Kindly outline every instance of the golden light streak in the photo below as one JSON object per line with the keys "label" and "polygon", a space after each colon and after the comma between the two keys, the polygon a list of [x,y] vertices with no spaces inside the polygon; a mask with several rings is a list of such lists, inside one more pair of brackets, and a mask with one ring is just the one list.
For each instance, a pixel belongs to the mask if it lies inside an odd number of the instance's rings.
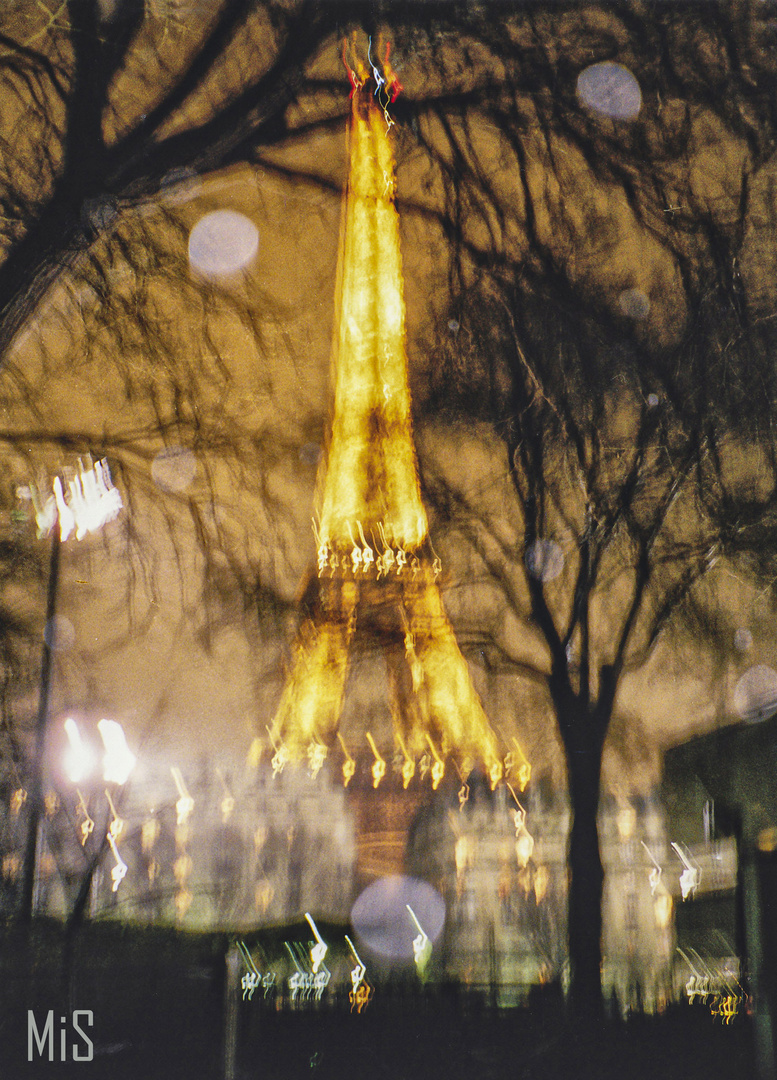
{"label": "golden light streak", "polygon": [[518,784],[519,790],[523,793],[531,777],[531,766],[526,757],[520,745],[514,736],[511,740],[516,750],[509,752],[505,759],[505,774],[510,777],[515,769],[515,774]]}
{"label": "golden light streak", "polygon": [[648,876],[651,888],[651,895],[655,896],[656,890],[660,883],[662,874],[662,868],[655,858],[645,842],[641,841],[643,847],[653,863],[653,868],[649,871]]}
{"label": "golden light streak", "polygon": [[112,887],[112,892],[117,892],[119,886],[126,875],[128,870],[127,865],[120,856],[114,836],[109,832],[107,837],[115,860],[115,864],[111,871]]}
{"label": "golden light streak", "polygon": [[[356,966],[352,969],[350,973],[352,985],[352,995],[351,1000],[353,1009],[354,999],[353,995],[357,993],[364,980],[366,973],[366,968],[355,948],[355,947],[349,936],[346,933],[345,940],[349,947],[356,962]],[[357,1011],[361,1012],[361,1004]]]}
{"label": "golden light streak", "polygon": [[371,768],[373,779],[373,786],[376,790],[386,773],[386,760],[380,755],[371,732],[366,732],[366,736],[375,757],[375,760]]}
{"label": "golden light streak", "polygon": [[310,743],[316,741],[327,747],[333,742],[338,725],[347,672],[348,650],[353,630],[357,591],[353,582],[344,582],[338,590],[334,584],[332,595],[327,596],[328,609],[320,621],[307,620],[301,629],[295,649],[294,662],[270,734],[274,747],[282,739],[288,761],[304,757]]}
{"label": "golden light streak", "polygon": [[355,760],[350,754],[340,733],[338,731],[338,738],[342,747],[346,759],[342,767],[344,787],[346,787],[355,774],[356,764]]}
{"label": "golden light streak", "polygon": [[312,741],[307,748],[307,755],[311,778],[315,778],[322,768],[327,755],[327,748],[317,741]]}
{"label": "golden light streak", "polygon": [[444,775],[444,763],[442,759],[439,755],[429,735],[427,733],[427,739],[434,761],[431,767],[432,785],[433,790],[437,789]]}
{"label": "golden light streak", "polygon": [[275,738],[271,729],[267,726],[267,730],[274,753],[271,762],[272,770],[274,780],[282,772],[289,759],[288,751],[283,743],[278,743]]}
{"label": "golden light streak", "polygon": [[417,549],[426,537],[428,525],[421,497],[411,423],[411,407],[405,350],[405,315],[398,215],[393,202],[393,155],[381,115],[369,92],[354,94],[350,136],[350,168],[340,286],[334,415],[327,471],[321,500],[320,535],[322,543],[340,548],[351,524],[360,521],[369,532],[381,523],[388,548]]}
{"label": "golden light streak", "polygon": [[547,892],[549,881],[549,873],[547,869],[544,865],[540,865],[536,870],[534,876],[534,881],[535,903],[538,904],[543,900]]}
{"label": "golden light streak", "polygon": [[401,734],[397,730],[396,736],[400,746],[404,759],[401,771],[402,780],[404,789],[406,790],[415,773],[415,763],[413,759],[409,754]]}
{"label": "golden light streak", "polygon": [[95,823],[89,814],[87,804],[81,791],[77,789],[77,793],[81,809],[84,815],[84,820],[80,823],[81,841],[83,847],[95,828]]}
{"label": "golden light streak", "polygon": [[156,818],[150,818],[143,822],[141,829],[141,849],[144,854],[148,854],[152,851],[161,831],[160,824]]}
{"label": "golden light streak", "polygon": [[680,876],[679,880],[681,888],[682,899],[686,900],[688,896],[695,892],[700,882],[701,875],[701,871],[698,865],[694,866],[683,852],[677,843],[672,842],[671,845],[684,865],[684,869]]}
{"label": "golden light streak", "polygon": [[316,940],[310,951],[310,955],[313,974],[317,974],[327,952],[328,947],[321,937],[312,916],[307,912],[305,912],[305,917],[313,932]]}
{"label": "golden light streak", "polygon": [[218,767],[216,772],[222,787],[223,795],[221,806],[222,820],[223,824],[227,824],[235,808],[235,800],[227,784],[223,774]]}
{"label": "golden light streak", "polygon": [[180,798],[176,801],[177,823],[178,826],[185,826],[194,808],[194,802],[187,789],[180,770],[178,767],[172,766],[171,771]]}
{"label": "golden light streak", "polygon": [[406,903],[406,907],[418,931],[418,935],[414,939],[412,943],[414,959],[419,975],[423,978],[424,974],[432,953],[432,944],[428,936],[424,930],[410,905]]}
{"label": "golden light streak", "polygon": [[182,888],[176,892],[174,900],[177,918],[180,922],[183,920],[193,901],[193,895],[187,888]]}
{"label": "golden light streak", "polygon": [[671,896],[665,886],[661,883],[658,891],[654,893],[654,909],[656,925],[659,929],[667,929],[671,923],[673,908],[673,901]]}
{"label": "golden light streak", "polygon": [[512,788],[508,783],[509,789],[516,803],[517,809],[512,811],[516,837],[515,844],[516,857],[519,868],[524,869],[527,865],[532,856],[534,848],[534,840],[526,828],[526,812],[518,800]]}
{"label": "golden light streak", "polygon": [[109,836],[115,840],[119,839],[123,832],[125,827],[125,822],[118,814],[114,804],[109,790],[105,788],[105,793],[112,815],[112,819],[109,825]]}
{"label": "golden light streak", "polygon": [[246,763],[248,767],[254,769],[258,768],[263,752],[263,746],[260,738],[256,735],[249,746]]}
{"label": "golden light streak", "polygon": [[470,789],[466,781],[464,773],[457,763],[454,760],[454,765],[462,785],[457,794],[460,812],[462,812],[466,803],[469,799]]}

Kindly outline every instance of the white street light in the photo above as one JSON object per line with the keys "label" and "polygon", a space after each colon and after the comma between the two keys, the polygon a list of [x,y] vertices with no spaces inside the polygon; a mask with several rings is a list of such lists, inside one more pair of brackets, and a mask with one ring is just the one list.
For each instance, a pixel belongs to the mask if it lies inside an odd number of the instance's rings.
{"label": "white street light", "polygon": [[[123,505],[120,493],[113,485],[107,462],[103,459],[87,469],[80,460],[78,471],[74,478],[68,480],[66,492],[60,477],[54,477],[49,494],[42,493],[35,485],[17,488],[18,497],[33,502],[39,539],[51,535],[52,539],[46,607],[46,620],[32,778],[30,789],[30,804],[19,910],[21,919],[27,923],[32,917],[34,908],[34,884],[37,861],[39,824],[43,806],[43,774],[50,693],[52,652],[56,647],[56,607],[61,543],[74,531],[78,540],[98,530],[117,516]],[[74,722],[68,733],[72,755],[78,758],[80,738]]]}
{"label": "white street light", "polygon": [[119,723],[113,720],[101,719],[97,726],[105,747],[104,770],[103,776],[106,782],[121,785],[125,784],[136,764],[137,758],[128,747],[123,729]]}
{"label": "white street light", "polygon": [[52,484],[52,493],[45,499],[34,485],[17,489],[20,498],[29,498],[33,503],[39,539],[48,536],[58,521],[60,541],[67,540],[74,530],[78,541],[90,533],[94,533],[118,515],[123,505],[120,493],[113,483],[107,462],[103,459],[86,470],[79,460],[79,471],[75,477],[67,482],[67,493],[59,476],[55,477]]}
{"label": "white street light", "polygon": [[76,722],[71,718],[67,718],[64,722],[64,729],[69,743],[64,758],[64,768],[69,780],[75,784],[81,783],[93,770],[95,763],[95,756],[92,750],[83,740]]}

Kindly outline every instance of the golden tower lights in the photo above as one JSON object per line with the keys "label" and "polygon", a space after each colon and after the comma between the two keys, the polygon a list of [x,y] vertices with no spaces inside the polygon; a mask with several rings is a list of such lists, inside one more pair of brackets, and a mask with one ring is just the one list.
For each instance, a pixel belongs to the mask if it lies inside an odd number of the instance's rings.
{"label": "golden tower lights", "polygon": [[387,62],[383,73],[350,72],[353,86],[349,139],[350,164],[341,255],[334,364],[335,380],[334,412],[325,471],[318,476],[318,574],[311,611],[298,632],[292,666],[270,734],[282,761],[318,756],[336,740],[353,636],[363,633],[385,642],[396,735],[406,757],[434,751],[437,765],[450,753],[466,764],[485,763],[493,787],[503,774],[498,742],[485,715],[447,617],[437,583],[440,565],[430,546],[427,517],[421,497],[413,435],[405,340],[405,312],[398,215],[394,200],[395,177],[387,108],[393,77]]}

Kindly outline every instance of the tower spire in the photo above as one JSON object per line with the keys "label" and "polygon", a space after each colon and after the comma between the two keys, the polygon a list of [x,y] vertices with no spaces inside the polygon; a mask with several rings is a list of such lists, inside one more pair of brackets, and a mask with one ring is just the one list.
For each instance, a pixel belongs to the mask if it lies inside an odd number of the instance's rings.
{"label": "tower spire", "polygon": [[498,742],[486,718],[444,609],[437,583],[441,565],[431,549],[413,439],[405,337],[405,313],[398,213],[394,201],[395,176],[387,110],[376,100],[382,87],[362,70],[351,74],[353,87],[349,139],[349,171],[334,360],[335,376],[334,411],[325,472],[319,478],[318,575],[311,615],[303,622],[294,649],[293,663],[270,734],[283,757],[294,758],[331,746],[336,738],[353,637],[361,628],[379,625],[382,639],[394,643],[386,649],[389,688],[397,738],[406,755],[419,755],[432,748],[439,766],[450,753],[467,763],[484,762],[495,785],[502,773]]}

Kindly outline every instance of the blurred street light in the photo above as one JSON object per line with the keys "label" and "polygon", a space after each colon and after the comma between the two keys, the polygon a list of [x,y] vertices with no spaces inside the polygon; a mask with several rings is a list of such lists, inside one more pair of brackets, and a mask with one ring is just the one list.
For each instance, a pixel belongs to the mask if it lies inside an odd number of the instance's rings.
{"label": "blurred street light", "polygon": [[103,773],[104,781],[122,786],[126,783],[137,762],[137,758],[128,747],[123,729],[119,723],[113,720],[101,719],[97,725],[105,747],[104,769]]}
{"label": "blurred street light", "polygon": [[72,718],[68,718],[63,722],[68,741],[68,746],[64,758],[64,766],[67,777],[74,784],[80,784],[92,771],[95,764],[95,757],[93,751],[83,740],[76,722]]}
{"label": "blurred street light", "polygon": [[67,476],[65,485],[59,475],[54,478],[49,491],[35,485],[19,488],[17,494],[23,500],[32,501],[39,538],[51,536],[51,547],[39,701],[30,791],[28,828],[23,867],[19,913],[21,921],[28,922],[32,919],[34,904],[34,889],[38,850],[39,823],[43,809],[43,774],[50,691],[52,654],[56,648],[56,610],[60,561],[60,545],[74,532],[77,540],[97,531],[117,516],[123,505],[120,493],[113,485],[107,462],[102,460],[87,468],[79,461],[78,473]]}

